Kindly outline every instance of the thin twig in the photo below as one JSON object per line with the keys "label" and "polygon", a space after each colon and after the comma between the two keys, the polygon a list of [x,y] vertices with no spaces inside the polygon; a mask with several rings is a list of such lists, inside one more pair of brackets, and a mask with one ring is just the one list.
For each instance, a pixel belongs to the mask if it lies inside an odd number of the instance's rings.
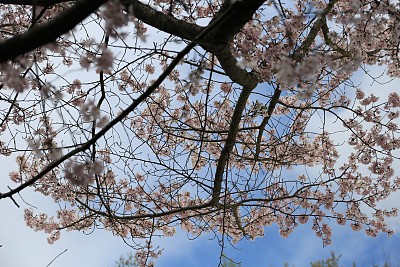
{"label": "thin twig", "polygon": [[45,266],[48,267],[60,256],[66,252],[67,252],[68,249],[66,249],[60,253],[52,260],[51,261],[48,265]]}

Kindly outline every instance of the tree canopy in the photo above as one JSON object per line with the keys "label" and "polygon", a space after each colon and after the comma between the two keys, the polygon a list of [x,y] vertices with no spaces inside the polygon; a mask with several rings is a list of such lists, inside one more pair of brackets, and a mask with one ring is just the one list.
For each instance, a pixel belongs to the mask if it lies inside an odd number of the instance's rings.
{"label": "tree canopy", "polygon": [[308,223],[325,245],[331,244],[331,224],[348,225],[356,231],[363,230],[370,236],[393,233],[384,220],[397,214],[397,208],[385,209],[378,205],[400,186],[394,167],[398,163],[400,142],[398,124],[400,97],[395,88],[383,97],[365,92],[364,88],[351,81],[352,74],[361,69],[367,76],[369,66],[380,66],[393,79],[399,77],[400,5],[388,0],[311,0],[307,1],[253,0],[75,0],[0,0],[0,132],[0,152],[3,157],[14,157],[18,167],[9,174],[13,186],[1,188],[0,201],[11,200],[18,206],[17,196],[29,188],[57,203],[60,208],[54,213],[25,209],[25,220],[28,227],[49,233],[48,242],[54,243],[63,231],[105,229],[119,236],[136,249],[135,262],[141,266],[151,266],[162,251],[151,243],[154,236],[173,236],[180,228],[196,237],[209,231],[234,243],[244,238],[254,239],[263,235],[265,226],[277,224],[283,237],[287,237],[299,224]]}

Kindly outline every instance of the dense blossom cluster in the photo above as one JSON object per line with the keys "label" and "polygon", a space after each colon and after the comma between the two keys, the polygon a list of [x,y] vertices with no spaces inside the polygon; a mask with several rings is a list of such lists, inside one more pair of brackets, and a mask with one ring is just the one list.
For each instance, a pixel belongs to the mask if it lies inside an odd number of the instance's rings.
{"label": "dense blossom cluster", "polygon": [[[18,168],[8,175],[18,188],[1,197],[11,196],[28,186],[54,200],[61,207],[53,216],[30,209],[25,210],[25,221],[29,227],[48,233],[50,243],[56,241],[63,230],[85,231],[101,226],[126,240],[131,239],[137,249],[136,260],[142,266],[150,266],[161,251],[152,242],[154,236],[173,236],[179,228],[195,236],[207,232],[222,233],[233,242],[263,236],[265,227],[274,224],[279,225],[281,236],[286,237],[300,224],[309,224],[326,246],[331,243],[333,221],[374,237],[381,232],[392,233],[385,222],[385,218],[398,215],[396,209],[382,209],[378,204],[400,187],[394,166],[399,163],[400,137],[399,133],[400,97],[396,92],[370,94],[352,84],[350,78],[359,69],[367,70],[369,65],[385,66],[388,76],[398,79],[400,62],[398,58],[400,5],[389,1],[271,1],[234,1],[152,0],[148,5],[136,0],[110,0],[83,22],[53,42],[0,65],[0,155],[15,156]],[[56,1],[48,7],[1,4],[1,39],[9,39],[34,27],[45,25],[72,6],[75,2]],[[181,56],[186,40],[194,41],[198,46]]]}

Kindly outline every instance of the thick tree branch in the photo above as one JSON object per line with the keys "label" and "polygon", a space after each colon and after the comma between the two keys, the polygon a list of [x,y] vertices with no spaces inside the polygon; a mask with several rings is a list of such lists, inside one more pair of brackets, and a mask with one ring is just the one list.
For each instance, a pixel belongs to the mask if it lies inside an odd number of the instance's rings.
{"label": "thick tree branch", "polygon": [[231,7],[233,4],[234,10],[226,20],[222,23],[213,31],[210,34],[207,41],[215,45],[224,45],[230,42],[235,34],[236,34],[242,29],[244,25],[252,19],[255,13],[266,0],[250,0],[236,1],[232,4],[233,1],[229,0],[225,0],[221,8],[212,20],[217,19],[220,15],[224,13],[226,9]]}
{"label": "thick tree branch", "polygon": [[[199,44],[206,50],[211,53],[217,53],[226,48],[232,39],[248,21],[250,21],[257,10],[265,1],[263,0],[248,0],[244,1],[240,1],[231,5],[230,1],[225,1],[221,8],[210,23],[219,20],[219,24],[209,34],[199,41]],[[177,19],[170,15],[155,10],[149,6],[137,0],[121,0],[121,2],[124,6],[126,11],[145,23],[158,29],[171,34],[191,41],[198,34],[205,28],[203,27]],[[225,14],[223,20],[220,22],[221,14]],[[226,12],[229,8],[229,16],[226,16]]]}
{"label": "thick tree branch", "polygon": [[0,0],[0,4],[4,4],[23,5],[29,5],[34,6],[32,5],[43,7],[48,7],[57,4],[65,2],[71,2],[71,0]]}
{"label": "thick tree branch", "polygon": [[0,63],[10,60],[33,50],[39,47],[54,41],[59,37],[75,27],[79,23],[104,4],[108,0],[78,0],[73,6],[60,14],[53,19],[46,23],[32,28],[26,32],[13,37],[0,43]]}
{"label": "thick tree branch", "polygon": [[132,15],[138,19],[151,26],[165,32],[182,38],[188,40],[192,41],[200,32],[204,30],[204,27],[203,27],[177,19],[170,15],[163,13],[152,8],[148,5],[144,4],[137,0],[121,0],[120,2],[124,7],[126,12]]}
{"label": "thick tree branch", "polygon": [[243,87],[234,110],[230,124],[228,136],[223,149],[222,150],[217,164],[213,186],[212,199],[212,205],[219,205],[220,194],[222,186],[224,171],[225,173],[225,167],[228,161],[231,152],[236,142],[236,138],[241,120],[242,114],[246,106],[247,100],[255,86],[253,87]]}
{"label": "thick tree branch", "polygon": [[237,83],[245,87],[255,87],[258,83],[258,77],[253,73],[248,72],[244,69],[238,66],[238,62],[231,52],[229,46],[227,46],[222,50],[215,54],[220,63],[222,68],[232,81]]}

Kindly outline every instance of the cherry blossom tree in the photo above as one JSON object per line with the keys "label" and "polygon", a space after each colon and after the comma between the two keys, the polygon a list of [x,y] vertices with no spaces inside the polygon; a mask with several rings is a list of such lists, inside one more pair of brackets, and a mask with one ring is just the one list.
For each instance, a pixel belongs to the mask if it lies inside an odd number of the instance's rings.
{"label": "cherry blossom tree", "polygon": [[388,92],[386,99],[369,93],[351,82],[352,73],[375,65],[384,66],[389,77],[396,78],[400,75],[399,47],[400,3],[387,0],[320,0],[298,1],[262,0],[75,0],[0,0],[0,63],[0,152],[3,157],[14,157],[18,167],[8,175],[15,185],[2,189],[1,201],[10,200],[19,205],[16,197],[29,187],[60,205],[55,213],[25,209],[25,220],[28,227],[49,233],[48,242],[54,243],[63,231],[87,231],[99,228],[111,231],[136,249],[135,262],[142,266],[151,266],[162,251],[152,243],[155,236],[172,236],[181,229],[196,237],[210,231],[227,243],[263,236],[265,227],[278,224],[282,237],[286,237],[300,224],[308,223],[325,245],[331,244],[331,224],[349,225],[353,229],[374,236],[381,232],[392,234],[384,219],[396,215],[396,209],[382,209],[378,203],[400,188],[400,183],[393,166],[398,165],[400,143],[398,122],[400,97],[396,92]]}

